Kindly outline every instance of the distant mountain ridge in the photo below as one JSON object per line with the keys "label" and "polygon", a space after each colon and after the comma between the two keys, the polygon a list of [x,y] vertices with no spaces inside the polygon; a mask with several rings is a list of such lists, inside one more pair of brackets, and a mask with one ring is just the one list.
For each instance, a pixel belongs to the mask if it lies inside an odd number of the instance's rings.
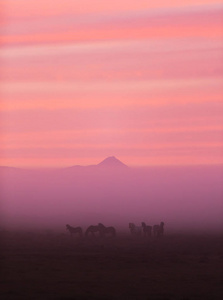
{"label": "distant mountain ridge", "polygon": [[129,168],[129,167],[114,156],[110,156],[104,159],[104,160],[97,164],[84,166],[80,165],[75,165],[65,168],[68,169],[74,168],[77,169],[86,169],[90,168],[97,169],[97,168],[104,169],[108,168],[109,169],[125,169]]}
{"label": "distant mountain ridge", "polygon": [[49,170],[53,171],[58,170],[71,169],[75,168],[76,169],[85,169],[90,167],[90,168],[94,167],[93,168],[101,167],[99,168],[129,168],[129,167],[114,156],[109,156],[99,163],[97,164],[84,166],[82,165],[76,165],[65,167],[59,168],[61,167],[53,168],[28,168],[5,166],[0,166],[1,171],[6,170],[4,171],[8,170],[21,171],[21,170],[28,171],[34,171]]}

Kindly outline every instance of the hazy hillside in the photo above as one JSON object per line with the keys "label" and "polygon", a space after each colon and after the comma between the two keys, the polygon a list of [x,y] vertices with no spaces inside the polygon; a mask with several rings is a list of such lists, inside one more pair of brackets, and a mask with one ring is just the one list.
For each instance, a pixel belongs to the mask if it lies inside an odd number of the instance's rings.
{"label": "hazy hillside", "polygon": [[77,166],[62,169],[40,170],[28,170],[4,167],[0,167],[1,195],[1,225],[14,227],[28,225],[49,227],[56,226],[62,227],[67,223],[85,226],[95,223],[102,222],[109,225],[114,224],[127,228],[129,222],[140,223],[144,221],[149,224],[158,223],[163,220],[168,228],[203,228],[223,228],[222,214],[223,210],[223,189],[222,185],[223,171],[223,166],[166,167],[132,168],[126,166],[114,158],[111,158],[98,165],[85,167]]}

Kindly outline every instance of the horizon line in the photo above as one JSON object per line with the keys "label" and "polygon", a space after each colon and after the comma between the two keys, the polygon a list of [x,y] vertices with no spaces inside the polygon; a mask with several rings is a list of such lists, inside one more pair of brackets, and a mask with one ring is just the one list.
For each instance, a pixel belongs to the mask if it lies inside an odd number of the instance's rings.
{"label": "horizon line", "polygon": [[[213,167],[222,166],[223,168],[223,163],[193,163],[189,164],[157,164],[137,165],[124,165],[131,169],[139,168],[141,169],[145,168],[174,167]],[[0,165],[0,168],[10,168],[14,169],[33,170],[54,170],[71,168],[80,167],[80,168],[95,167],[99,165],[97,164],[80,165],[76,164],[78,165],[57,166],[39,166],[41,167],[33,166],[20,166]]]}

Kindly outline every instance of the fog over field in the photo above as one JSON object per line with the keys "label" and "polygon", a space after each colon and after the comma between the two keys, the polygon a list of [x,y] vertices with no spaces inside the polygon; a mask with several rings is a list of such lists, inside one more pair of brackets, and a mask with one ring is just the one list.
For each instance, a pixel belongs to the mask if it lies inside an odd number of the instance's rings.
{"label": "fog over field", "polygon": [[34,170],[0,167],[1,201],[1,228],[54,228],[64,230],[67,223],[73,226],[87,226],[101,222],[107,226],[112,225],[118,228],[128,230],[128,223],[133,222],[139,225],[143,221],[150,225],[164,222],[166,233],[170,230],[223,230],[223,224],[222,214],[223,210],[223,187],[222,183],[223,173],[223,166],[188,166],[182,167],[176,166],[133,168],[124,165],[114,157],[110,157],[98,165],[85,167],[77,166],[68,168],[47,170],[39,169]]}

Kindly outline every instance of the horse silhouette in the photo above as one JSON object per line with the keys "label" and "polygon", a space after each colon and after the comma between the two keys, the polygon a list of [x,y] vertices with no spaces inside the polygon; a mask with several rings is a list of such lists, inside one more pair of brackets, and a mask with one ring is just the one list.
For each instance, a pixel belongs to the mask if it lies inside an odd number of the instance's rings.
{"label": "horse silhouette", "polygon": [[140,236],[142,232],[142,230],[141,226],[137,226],[133,223],[129,223],[129,227],[131,235]]}
{"label": "horse silhouette", "polygon": [[111,226],[107,227],[105,226],[101,223],[99,223],[98,226],[99,226],[101,230],[102,236],[109,235],[112,237],[115,237],[116,235],[116,230],[115,228]]}
{"label": "horse silhouette", "polygon": [[154,236],[159,237],[164,235],[164,222],[161,222],[160,225],[154,225],[153,228],[153,232]]}
{"label": "horse silhouette", "polygon": [[81,238],[83,234],[82,228],[80,227],[73,227],[68,224],[67,223],[66,228],[70,233],[71,236],[73,236],[73,234],[78,233]]}
{"label": "horse silhouette", "polygon": [[152,233],[152,226],[146,225],[146,223],[144,222],[142,222],[143,233],[145,237],[146,236],[151,237]]}
{"label": "horse silhouette", "polygon": [[103,231],[101,226],[97,225],[90,225],[87,229],[85,233],[85,236],[88,237],[89,237],[89,234],[91,234],[91,236],[96,237],[95,233],[97,233],[98,232],[100,237],[104,236],[103,235]]}

